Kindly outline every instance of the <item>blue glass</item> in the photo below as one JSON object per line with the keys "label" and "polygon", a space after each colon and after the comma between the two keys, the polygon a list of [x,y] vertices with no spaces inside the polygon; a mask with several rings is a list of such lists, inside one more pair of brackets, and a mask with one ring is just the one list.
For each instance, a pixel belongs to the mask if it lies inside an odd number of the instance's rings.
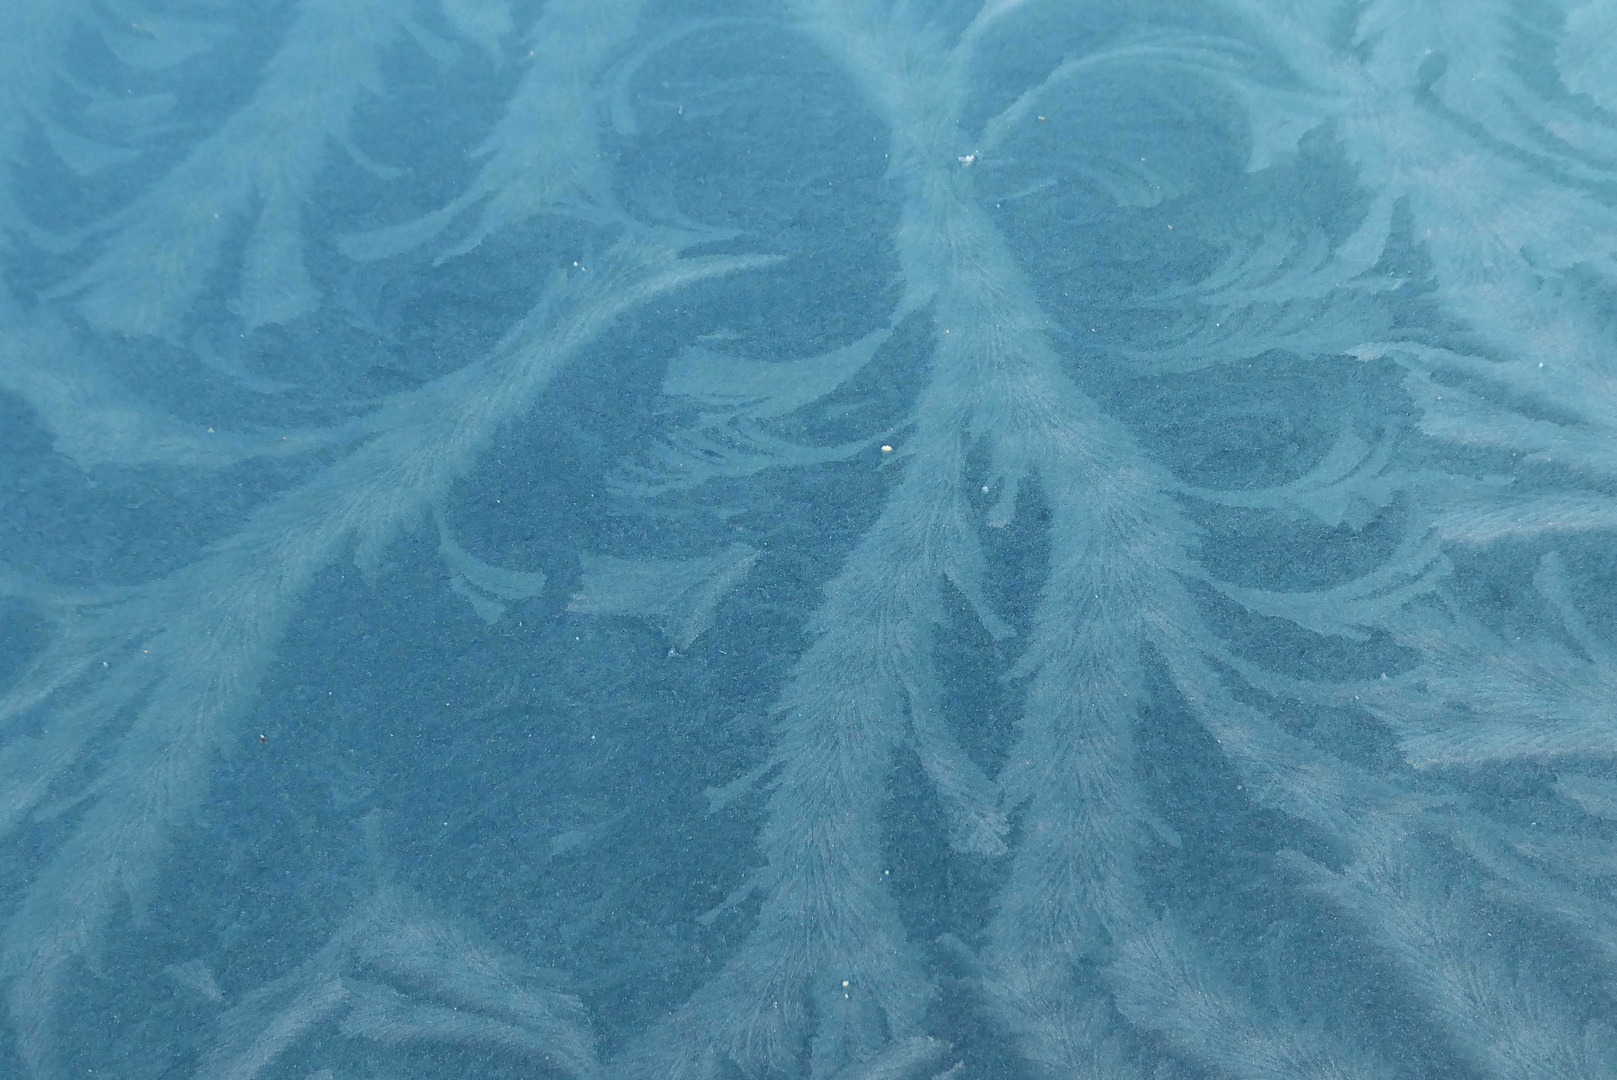
{"label": "blue glass", "polygon": [[9,0],[0,12],[0,1076],[31,1080],[405,1080],[419,1078],[991,1080],[1478,1080],[1617,1076],[1617,51],[1615,0],[269,0]]}

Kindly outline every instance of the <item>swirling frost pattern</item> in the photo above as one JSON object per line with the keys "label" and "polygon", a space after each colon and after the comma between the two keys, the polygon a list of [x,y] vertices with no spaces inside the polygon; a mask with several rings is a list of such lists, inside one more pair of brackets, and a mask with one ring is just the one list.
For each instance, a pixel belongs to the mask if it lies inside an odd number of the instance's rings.
{"label": "swirling frost pattern", "polygon": [[555,1076],[649,1080],[1559,1078],[1617,1076],[1617,562],[1617,64],[1613,0],[767,0],[117,0],[16,0],[0,9],[0,962],[0,1076],[240,1080]]}

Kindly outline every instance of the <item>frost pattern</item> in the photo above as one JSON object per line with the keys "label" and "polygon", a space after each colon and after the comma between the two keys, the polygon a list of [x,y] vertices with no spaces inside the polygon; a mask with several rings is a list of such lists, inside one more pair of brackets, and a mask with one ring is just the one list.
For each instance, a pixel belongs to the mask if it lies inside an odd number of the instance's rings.
{"label": "frost pattern", "polygon": [[1178,5],[823,0],[645,5],[636,0],[121,0],[98,4],[20,0],[0,12],[0,501],[0,816],[5,1075],[232,1078],[511,1075],[635,1078],[1601,1077],[1617,1074],[1617,822],[1616,451],[1617,79],[1608,0],[1204,0]]}

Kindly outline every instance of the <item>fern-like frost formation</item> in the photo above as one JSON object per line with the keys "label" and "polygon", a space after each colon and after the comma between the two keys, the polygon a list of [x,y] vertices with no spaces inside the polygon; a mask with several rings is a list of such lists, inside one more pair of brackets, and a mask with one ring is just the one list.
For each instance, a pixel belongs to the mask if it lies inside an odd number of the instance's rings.
{"label": "fern-like frost formation", "polygon": [[1617,5],[1606,0],[1098,0],[274,0],[16,0],[0,11],[0,992],[0,1075],[254,1080],[552,1076],[585,1080],[1554,1079],[1617,1076],[1617,491]]}

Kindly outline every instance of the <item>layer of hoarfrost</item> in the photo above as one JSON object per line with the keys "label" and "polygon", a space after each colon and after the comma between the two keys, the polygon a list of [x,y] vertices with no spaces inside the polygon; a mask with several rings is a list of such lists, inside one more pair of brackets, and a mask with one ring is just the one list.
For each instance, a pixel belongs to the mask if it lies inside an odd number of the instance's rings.
{"label": "layer of hoarfrost", "polygon": [[1592,1077],[1616,1074],[1617,628],[1608,540],[1617,524],[1614,256],[1617,252],[1617,5],[1604,0],[1195,0],[1189,3],[530,0],[17,0],[0,16],[0,863],[3,1074],[24,1077],[735,1077]]}

